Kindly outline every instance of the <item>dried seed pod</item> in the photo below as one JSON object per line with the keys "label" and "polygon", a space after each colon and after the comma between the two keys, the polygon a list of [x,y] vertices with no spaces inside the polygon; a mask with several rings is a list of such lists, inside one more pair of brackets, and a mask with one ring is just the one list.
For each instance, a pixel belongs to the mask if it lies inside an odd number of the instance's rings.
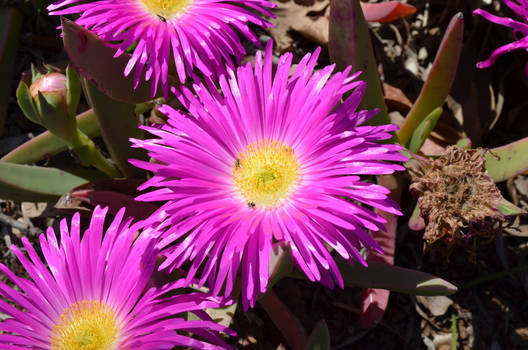
{"label": "dried seed pod", "polygon": [[462,149],[455,146],[451,146],[446,149],[445,154],[436,159],[419,158],[419,166],[415,169],[411,169],[412,182],[410,189],[418,195],[418,204],[420,212],[426,223],[424,239],[427,243],[444,242],[448,253],[456,243],[467,243],[470,238],[480,239],[479,244],[493,239],[506,219],[498,209],[502,196],[491,177],[486,171],[484,155],[488,150],[480,148],[476,149]]}

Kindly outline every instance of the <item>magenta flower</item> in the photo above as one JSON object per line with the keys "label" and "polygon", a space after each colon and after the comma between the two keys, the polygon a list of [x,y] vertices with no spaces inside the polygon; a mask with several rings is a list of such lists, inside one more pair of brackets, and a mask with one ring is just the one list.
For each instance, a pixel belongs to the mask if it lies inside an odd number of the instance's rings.
{"label": "magenta flower", "polygon": [[[523,18],[524,22],[516,21],[510,18],[499,17],[489,13],[487,11],[480,9],[473,10],[473,15],[480,15],[489,21],[504,26],[508,27],[513,29],[513,35],[518,37],[518,40],[503,46],[495,50],[487,60],[477,63],[477,68],[488,68],[502,55],[511,51],[521,49],[528,50],[528,0],[502,0],[504,4],[514,11],[518,15]],[[526,73],[528,76],[528,66],[526,66]]]}
{"label": "magenta flower", "polygon": [[[0,281],[0,311],[8,316],[0,325],[0,349],[13,349],[79,350],[84,349],[110,350],[121,349],[171,349],[176,345],[204,349],[220,348],[227,345],[220,338],[218,331],[233,333],[229,330],[213,322],[202,310],[206,308],[222,306],[226,303],[218,298],[199,293],[163,297],[168,292],[183,285],[183,279],[158,288],[147,288],[157,254],[148,228],[134,241],[137,227],[131,226],[131,219],[123,220],[124,209],[119,212],[105,233],[103,226],[107,209],[96,208],[89,226],[81,237],[79,215],[74,215],[70,229],[65,219],[61,223],[60,246],[53,230],[49,228],[46,235],[40,235],[40,246],[48,268],[44,265],[36,251],[25,237],[22,241],[28,258],[15,245],[11,248],[32,280],[18,277],[4,265],[0,263],[0,269],[19,289],[13,288]],[[187,321],[176,315],[190,311],[199,316],[201,320]],[[200,335],[204,340],[192,339],[187,333],[179,334],[176,330]]]}
{"label": "magenta flower", "polygon": [[117,49],[116,57],[136,44],[124,73],[127,77],[135,67],[134,80],[137,86],[145,69],[145,80],[153,79],[151,87],[153,97],[156,92],[160,81],[165,97],[168,93],[168,73],[175,64],[177,74],[181,82],[185,82],[186,76],[191,74],[195,67],[208,77],[225,71],[225,64],[234,68],[232,57],[238,62],[246,53],[236,32],[240,32],[255,44],[259,45],[258,39],[248,26],[248,22],[264,27],[270,27],[270,23],[262,19],[259,15],[273,15],[264,8],[276,6],[266,0],[98,0],[87,2],[83,0],[60,0],[47,7],[51,15],[80,14],[76,23],[90,29]]}
{"label": "magenta flower", "polygon": [[[384,219],[370,209],[360,206],[359,202],[400,215],[397,204],[387,198],[388,189],[377,185],[360,181],[361,174],[389,174],[404,167],[384,161],[401,161],[407,159],[398,153],[401,146],[375,143],[390,137],[395,125],[359,126],[378,111],[355,111],[365,89],[365,82],[354,81],[358,74],[349,76],[350,68],[331,76],[334,65],[313,72],[320,50],[305,56],[289,78],[292,56],[289,52],[281,56],[275,74],[272,73],[272,45],[270,41],[263,60],[261,51],[257,54],[255,68],[248,64],[220,78],[221,96],[212,83],[193,85],[197,97],[185,87],[177,96],[191,116],[164,105],[162,111],[168,115],[168,123],[159,127],[145,127],[157,139],[133,140],[134,145],[148,150],[157,163],[132,161],[136,166],[152,171],[155,175],[140,187],[159,187],[154,191],[141,196],[137,200],[167,202],[149,219],[151,223],[162,222],[158,228],[167,227],[159,246],[164,249],[167,259],[159,268],[180,266],[186,261],[192,261],[187,278],[192,279],[200,271],[200,284],[208,283],[214,295],[218,294],[225,283],[225,294],[230,294],[240,265],[242,276],[242,301],[244,306],[254,305],[257,295],[266,291],[271,245],[274,240],[289,243],[298,266],[311,279],[333,286],[333,276],[342,288],[343,282],[339,271],[325,243],[346,259],[366,264],[358,250],[363,246],[380,251],[379,247],[366,230],[383,230]],[[352,95],[341,105],[340,100],[344,93],[353,90]]]}

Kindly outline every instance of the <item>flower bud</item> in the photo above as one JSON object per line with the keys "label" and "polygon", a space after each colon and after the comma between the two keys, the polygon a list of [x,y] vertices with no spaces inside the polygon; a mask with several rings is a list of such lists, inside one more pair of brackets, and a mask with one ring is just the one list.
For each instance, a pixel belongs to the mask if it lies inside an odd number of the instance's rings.
{"label": "flower bud", "polygon": [[56,72],[49,72],[43,75],[34,70],[33,75],[33,82],[29,88],[24,82],[21,82],[17,90],[17,97],[19,105],[28,119],[43,126],[52,133],[61,138],[71,147],[81,146],[77,127],[75,114],[77,109],[81,91],[79,79],[74,70],[68,67],[66,70],[66,75]]}
{"label": "flower bud", "polygon": [[40,92],[46,99],[50,104],[56,107],[61,104],[66,104],[67,98],[67,80],[65,75],[57,72],[53,72],[45,75],[40,75],[31,85],[29,89],[30,94],[34,102],[38,105],[38,93]]}

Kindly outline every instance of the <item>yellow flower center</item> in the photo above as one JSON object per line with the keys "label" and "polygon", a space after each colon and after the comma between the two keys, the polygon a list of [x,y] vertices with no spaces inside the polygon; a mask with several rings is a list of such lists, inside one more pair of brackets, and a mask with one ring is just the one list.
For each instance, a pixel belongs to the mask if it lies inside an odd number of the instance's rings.
{"label": "yellow flower center", "polygon": [[293,150],[280,142],[276,141],[261,140],[261,141],[248,145],[244,151],[239,153],[232,170],[233,182],[241,194],[247,201],[249,207],[256,208],[271,208],[276,207],[292,193],[299,179],[299,165]]}
{"label": "yellow flower center", "polygon": [[147,9],[149,11],[164,21],[171,19],[178,13],[188,4],[188,0],[141,0]]}
{"label": "yellow flower center", "polygon": [[103,303],[99,301],[90,300],[90,301],[83,300],[72,305],[63,311],[58,322],[53,326],[51,344],[52,350],[110,350],[117,349],[116,341],[119,329],[113,311]]}

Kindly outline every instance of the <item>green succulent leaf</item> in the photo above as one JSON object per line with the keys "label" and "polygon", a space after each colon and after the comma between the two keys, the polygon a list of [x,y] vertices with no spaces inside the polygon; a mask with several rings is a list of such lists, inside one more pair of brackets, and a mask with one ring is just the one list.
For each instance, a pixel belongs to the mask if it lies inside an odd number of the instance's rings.
{"label": "green succulent leaf", "polygon": [[[350,287],[372,288],[377,289],[384,289],[407,294],[436,296],[453,294],[457,291],[457,287],[450,283],[442,279],[427,273],[381,262],[375,261],[370,261],[367,268],[357,262],[351,265],[341,257],[336,257],[335,260],[343,277],[344,285]],[[306,279],[305,275],[295,268],[289,276],[290,277],[302,279]]]}
{"label": "green succulent leaf", "polygon": [[18,201],[50,202],[55,201],[63,194],[71,189],[84,183],[100,177],[100,173],[86,173],[82,175],[56,168],[22,165],[0,161],[0,198]]}
{"label": "green succulent leaf", "polygon": [[443,111],[441,107],[438,107],[431,112],[418,126],[414,131],[409,146],[409,150],[414,153],[418,153],[418,152],[436,125]]}
{"label": "green succulent leaf", "polygon": [[425,227],[425,223],[422,217],[421,216],[420,209],[418,204],[416,204],[414,209],[408,222],[408,226],[411,230],[416,231],[420,231],[424,229]]}
{"label": "green succulent leaf", "polygon": [[462,43],[464,28],[464,21],[462,13],[457,13],[452,18],[447,28],[434,61],[419,96],[406,117],[404,122],[397,134],[402,145],[407,145],[416,128],[431,112],[435,108],[443,104],[450,91],[455,77],[462,48]]}
{"label": "green succulent leaf", "polygon": [[450,295],[456,292],[457,288],[450,283],[442,279],[421,271],[409,269],[376,261],[370,261],[367,268],[358,263],[351,265],[343,259],[335,259],[343,276],[343,279],[346,286],[357,286],[367,288],[387,289],[393,291],[409,294],[420,295]]}
{"label": "green succulent leaf", "polygon": [[455,145],[460,148],[463,149],[470,149],[472,145],[472,140],[466,137],[464,138],[459,139]]}
{"label": "green succulent leaf", "polygon": [[[41,134],[19,146],[0,159],[0,161],[22,164],[34,163],[50,157],[66,150],[68,147],[64,140],[48,131],[46,131]],[[77,125],[80,130],[90,138],[93,138],[99,135],[100,131],[94,114],[91,109],[80,114],[76,117],[77,121]]]}
{"label": "green succulent leaf", "polygon": [[19,106],[23,112],[26,117],[34,123],[41,124],[40,116],[38,111],[29,92],[29,89],[25,82],[20,82],[16,92],[17,101]]}
{"label": "green succulent leaf", "polygon": [[38,100],[37,107],[41,120],[41,124],[52,133],[66,141],[70,146],[75,138],[77,133],[76,119],[68,115],[67,106],[62,103],[54,105],[52,100],[47,98],[39,91],[37,96]]}
{"label": "green succulent leaf", "polygon": [[495,182],[501,182],[528,171],[528,137],[512,143],[499,147],[493,149],[485,154],[486,164],[486,169]]}
{"label": "green succulent leaf", "polygon": [[31,83],[33,83],[42,75],[33,63],[31,65],[31,72],[32,74]]}
{"label": "green succulent leaf", "polygon": [[130,57],[130,55],[124,53],[114,59],[115,49],[107,46],[104,41],[88,30],[62,17],[61,22],[63,33],[64,46],[72,64],[81,75],[95,84],[99,89],[112,98],[116,100],[131,103],[141,103],[152,99],[150,95],[150,83],[142,80],[136,88],[134,88],[134,74],[124,77],[124,71]]}
{"label": "green succulent leaf", "polygon": [[324,320],[320,320],[316,325],[308,339],[307,344],[305,348],[307,350],[330,350],[330,335],[328,327]]}
{"label": "green succulent leaf", "polygon": [[328,46],[331,61],[336,63],[336,67],[338,71],[342,71],[348,66],[352,66],[353,71],[364,71],[359,78],[367,82],[366,91],[361,101],[360,108],[372,110],[379,107],[380,112],[368,122],[375,125],[380,124],[387,124],[390,122],[384,100],[379,77],[377,71],[373,50],[367,24],[364,17],[362,9],[358,0],[331,0],[330,5],[329,39]]}
{"label": "green succulent leaf", "polygon": [[502,198],[499,204],[498,209],[501,213],[507,216],[513,216],[522,215],[526,214],[526,211],[518,207],[512,203],[503,198]]}
{"label": "green succulent leaf", "polygon": [[69,116],[73,118],[76,114],[78,107],[81,94],[81,86],[78,74],[74,69],[69,66],[66,68],[67,88],[67,101]]}
{"label": "green succulent leaf", "polygon": [[103,138],[112,158],[123,174],[129,178],[140,177],[144,177],[145,171],[131,165],[128,161],[130,159],[138,159],[147,160],[147,154],[143,149],[131,147],[129,139],[134,138],[143,139],[143,130],[138,128],[139,123],[139,119],[135,112],[136,105],[117,101],[107,96],[98,89],[89,81],[85,80],[84,82],[86,97],[96,116],[101,132]]}

